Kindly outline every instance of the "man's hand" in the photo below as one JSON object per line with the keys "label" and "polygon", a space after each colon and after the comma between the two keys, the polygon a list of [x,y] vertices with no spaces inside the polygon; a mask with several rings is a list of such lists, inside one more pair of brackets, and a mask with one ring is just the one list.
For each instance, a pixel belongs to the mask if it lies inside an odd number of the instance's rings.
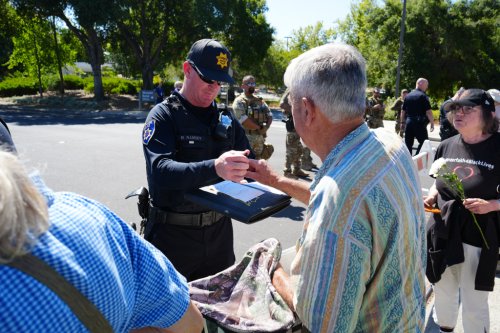
{"label": "man's hand", "polygon": [[249,160],[249,167],[246,173],[246,177],[253,179],[263,184],[275,187],[275,185],[278,181],[279,175],[274,172],[271,167],[267,164],[266,160],[260,159],[262,160]]}
{"label": "man's hand", "polygon": [[433,132],[434,130],[434,123],[430,123],[430,132]]}
{"label": "man's hand", "polygon": [[274,272],[272,276],[272,283],[275,288],[282,298],[292,311],[295,311],[293,303],[293,298],[294,294],[291,287],[291,283],[289,275],[285,272],[281,263],[278,263]]}
{"label": "man's hand", "polygon": [[259,128],[259,134],[262,135],[266,135],[268,128],[269,127],[263,126],[262,125],[260,130]]}
{"label": "man's hand", "polygon": [[277,174],[272,169],[265,160],[255,160],[249,159],[249,166],[245,177],[253,179],[263,184],[273,187],[286,193],[292,197],[307,205],[310,198],[309,183],[304,181],[291,179]]}
{"label": "man's hand", "polygon": [[224,153],[215,160],[215,167],[217,175],[223,179],[228,180],[239,183],[239,182],[243,181],[249,167],[249,160],[247,157],[250,152],[249,150],[241,151],[236,151],[232,150]]}

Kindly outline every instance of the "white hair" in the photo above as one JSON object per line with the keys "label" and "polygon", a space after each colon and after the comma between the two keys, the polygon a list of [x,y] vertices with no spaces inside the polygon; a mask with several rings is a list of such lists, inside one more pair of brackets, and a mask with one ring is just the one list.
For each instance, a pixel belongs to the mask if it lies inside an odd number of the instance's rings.
{"label": "white hair", "polygon": [[36,243],[38,236],[46,231],[49,227],[48,212],[47,204],[30,179],[24,167],[16,155],[0,150],[0,259],[0,263],[9,261],[15,257],[30,251],[31,247]]}
{"label": "white hair", "polygon": [[340,43],[330,43],[312,49],[292,60],[284,75],[285,85],[289,88],[292,102],[297,102],[303,97],[307,97],[333,122],[348,120],[363,116],[365,111],[366,71],[365,60],[355,47]]}

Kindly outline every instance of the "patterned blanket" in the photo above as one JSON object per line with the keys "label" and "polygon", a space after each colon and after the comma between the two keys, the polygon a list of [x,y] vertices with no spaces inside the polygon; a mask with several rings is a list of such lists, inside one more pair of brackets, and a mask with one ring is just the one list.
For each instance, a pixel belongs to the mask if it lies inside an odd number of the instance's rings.
{"label": "patterned blanket", "polygon": [[234,332],[276,332],[286,330],[294,324],[294,315],[271,283],[271,276],[281,257],[281,246],[278,240],[271,238],[251,247],[240,262],[215,275],[190,282],[189,285],[191,298],[204,316],[209,319],[216,321],[218,325]]}

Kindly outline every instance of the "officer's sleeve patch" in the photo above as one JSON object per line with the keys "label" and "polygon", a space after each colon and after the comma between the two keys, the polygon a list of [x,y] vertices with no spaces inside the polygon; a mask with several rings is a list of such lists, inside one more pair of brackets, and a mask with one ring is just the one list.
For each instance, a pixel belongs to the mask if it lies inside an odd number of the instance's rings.
{"label": "officer's sleeve patch", "polygon": [[155,120],[153,119],[144,125],[142,137],[144,146],[145,145],[147,145],[152,137],[155,131]]}

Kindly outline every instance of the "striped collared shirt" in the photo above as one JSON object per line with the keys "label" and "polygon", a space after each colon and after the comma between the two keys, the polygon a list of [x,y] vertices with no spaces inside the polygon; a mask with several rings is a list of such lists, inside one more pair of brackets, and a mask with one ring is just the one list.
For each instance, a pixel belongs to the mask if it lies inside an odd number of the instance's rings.
{"label": "striped collared shirt", "polygon": [[306,327],[312,332],[423,332],[425,309],[425,267],[426,257],[425,220],[420,183],[410,155],[400,138],[382,129],[371,131],[363,124],[343,139],[328,155],[311,186],[311,196],[306,216],[306,222],[298,247],[298,254],[292,264],[292,278],[295,284],[294,301],[297,313]]}

